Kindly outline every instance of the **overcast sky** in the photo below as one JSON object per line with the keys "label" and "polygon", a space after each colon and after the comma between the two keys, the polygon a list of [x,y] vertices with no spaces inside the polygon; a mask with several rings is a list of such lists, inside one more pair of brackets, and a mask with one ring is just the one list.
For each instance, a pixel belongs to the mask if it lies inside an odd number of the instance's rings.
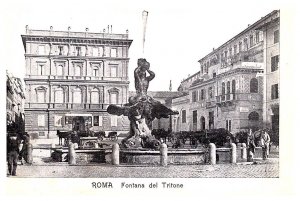
{"label": "overcast sky", "polygon": [[25,65],[24,58],[24,50],[20,35],[25,33],[25,26],[29,25],[30,29],[48,29],[51,25],[55,30],[66,31],[69,25],[72,31],[84,31],[87,26],[91,32],[100,32],[109,25],[113,25],[113,33],[124,33],[129,29],[129,37],[133,42],[129,50],[130,61],[129,66],[130,90],[134,90],[133,79],[133,71],[136,66],[137,58],[142,57],[142,11],[145,10],[149,12],[146,35],[145,56],[151,64],[151,68],[156,74],[156,78],[151,82],[149,90],[168,90],[170,79],[173,84],[173,91],[177,89],[181,81],[189,75],[199,71],[200,67],[198,60],[246,28],[248,24],[252,24],[275,9],[280,9],[282,5],[279,0],[267,1],[260,0],[242,1],[235,1],[231,0],[221,1],[212,0],[202,1],[185,0],[179,1],[145,1],[125,1],[115,0],[105,1],[99,0],[95,1],[89,0],[73,1],[53,0],[49,1],[33,0],[19,1],[12,0],[5,2],[1,12],[2,16],[1,31],[3,35],[1,43],[5,50],[3,51],[2,68],[7,69],[16,76],[23,78]]}

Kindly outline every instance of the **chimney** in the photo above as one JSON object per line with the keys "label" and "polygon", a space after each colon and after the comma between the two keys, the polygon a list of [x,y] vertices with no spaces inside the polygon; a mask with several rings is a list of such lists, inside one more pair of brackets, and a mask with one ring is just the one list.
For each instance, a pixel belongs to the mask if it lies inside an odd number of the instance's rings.
{"label": "chimney", "polygon": [[68,26],[68,31],[72,30],[71,29],[71,26]]}
{"label": "chimney", "polygon": [[53,31],[53,26],[50,26],[50,31]]}
{"label": "chimney", "polygon": [[86,30],[87,33],[89,30],[89,28],[84,29]]}
{"label": "chimney", "polygon": [[26,32],[27,33],[28,33],[29,27],[28,25],[25,26]]}
{"label": "chimney", "polygon": [[111,26],[111,34],[112,32],[112,24]]}
{"label": "chimney", "polygon": [[172,80],[170,80],[169,89],[169,91],[172,91]]}
{"label": "chimney", "polygon": [[108,27],[108,34],[110,31],[110,26],[108,24],[107,29]]}

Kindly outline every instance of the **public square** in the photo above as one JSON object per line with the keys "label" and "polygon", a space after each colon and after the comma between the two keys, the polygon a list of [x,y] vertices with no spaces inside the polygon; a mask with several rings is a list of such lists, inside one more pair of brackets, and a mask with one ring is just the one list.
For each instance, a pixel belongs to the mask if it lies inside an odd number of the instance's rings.
{"label": "public square", "polygon": [[[254,158],[254,163],[246,162],[237,162],[236,164],[224,163],[218,163],[215,165],[169,165],[166,167],[151,165],[135,165],[121,164],[117,166],[114,166],[110,164],[100,164],[94,163],[83,165],[78,164],[74,165],[69,165],[68,162],[53,162],[49,156],[50,149],[45,149],[53,144],[51,143],[58,144],[58,138],[52,139],[36,139],[32,141],[33,147],[33,164],[31,165],[26,164],[22,165],[18,165],[17,172],[17,176],[12,178],[20,178],[24,177],[39,178],[279,178],[279,149],[275,147],[272,147],[269,158],[265,161],[260,158]],[[108,140],[104,143],[113,143]],[[39,148],[46,148],[44,149],[37,149]]]}

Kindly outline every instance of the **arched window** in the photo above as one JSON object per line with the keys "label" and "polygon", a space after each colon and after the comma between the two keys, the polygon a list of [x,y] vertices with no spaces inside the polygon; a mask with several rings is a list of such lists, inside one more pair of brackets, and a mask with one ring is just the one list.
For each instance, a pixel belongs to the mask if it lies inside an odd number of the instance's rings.
{"label": "arched window", "polygon": [[225,83],[223,81],[222,86],[222,95],[225,95]]}
{"label": "arched window", "polygon": [[99,90],[96,88],[94,88],[91,92],[91,103],[94,104],[99,104],[100,98]]}
{"label": "arched window", "polygon": [[250,81],[250,93],[258,93],[258,80],[256,78],[252,78]]}
{"label": "arched window", "polygon": [[73,90],[73,103],[77,103],[78,104],[82,103],[82,93],[80,88],[77,88]]}
{"label": "arched window", "polygon": [[202,115],[200,119],[201,125],[201,130],[205,130],[205,119]]}
{"label": "arched window", "polygon": [[62,88],[59,88],[55,90],[55,103],[64,103],[64,92]]}
{"label": "arched window", "polygon": [[63,75],[63,66],[62,65],[58,65],[56,68],[56,75],[61,76]]}
{"label": "arched window", "polygon": [[227,84],[227,94],[230,94],[230,81],[228,81]]}
{"label": "arched window", "polygon": [[248,119],[251,121],[258,121],[259,119],[259,114],[255,111],[251,112],[248,116]]}
{"label": "arched window", "polygon": [[232,80],[232,89],[233,99],[235,99],[236,87],[236,81],[234,80]]}

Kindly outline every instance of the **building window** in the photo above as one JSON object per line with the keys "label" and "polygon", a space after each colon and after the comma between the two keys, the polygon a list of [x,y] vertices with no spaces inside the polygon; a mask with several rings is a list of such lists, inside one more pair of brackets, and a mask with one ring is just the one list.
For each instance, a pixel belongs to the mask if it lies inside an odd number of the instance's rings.
{"label": "building window", "polygon": [[248,41],[246,37],[244,40],[244,51],[247,51],[248,49]]}
{"label": "building window", "polygon": [[201,126],[201,130],[205,130],[205,118],[203,116],[200,118]]}
{"label": "building window", "polygon": [[197,110],[193,111],[193,123],[196,124],[197,122]]}
{"label": "building window", "polygon": [[117,66],[115,65],[110,65],[110,77],[117,77]]}
{"label": "building window", "polygon": [[203,100],[205,99],[205,89],[201,89],[201,94],[200,99]]}
{"label": "building window", "polygon": [[59,88],[55,90],[55,95],[54,93],[55,97],[55,103],[64,103],[64,93],[62,88]]}
{"label": "building window", "polygon": [[232,80],[232,89],[233,99],[235,99],[236,87],[236,81],[234,80]]}
{"label": "building window", "polygon": [[237,54],[237,45],[234,45],[234,55]]}
{"label": "building window", "polygon": [[117,116],[111,116],[111,125],[112,127],[116,127],[117,125]]}
{"label": "building window", "polygon": [[111,57],[117,57],[117,49],[115,48],[111,48]]}
{"label": "building window", "polygon": [[63,66],[62,65],[58,65],[56,68],[56,75],[58,76],[62,76],[63,74]]}
{"label": "building window", "polygon": [[38,115],[38,127],[44,127],[45,125],[45,115]]}
{"label": "building window", "polygon": [[251,48],[254,44],[254,39],[252,34],[250,37],[250,46]]}
{"label": "building window", "polygon": [[260,32],[258,30],[256,33],[256,43],[259,43],[260,41]]}
{"label": "building window", "polygon": [[213,98],[213,92],[212,87],[209,87],[208,90],[208,95],[210,99]]}
{"label": "building window", "polygon": [[214,112],[212,111],[213,112],[209,112],[209,129],[214,129]]}
{"label": "building window", "polygon": [[81,47],[76,47],[76,55],[79,56],[81,55]]}
{"label": "building window", "polygon": [[250,81],[250,93],[258,93],[258,80],[256,78],[252,78]]}
{"label": "building window", "polygon": [[278,99],[279,97],[278,84],[275,84],[271,86],[271,99]]}
{"label": "building window", "polygon": [[74,76],[81,76],[81,67],[82,66],[76,65],[74,69]]}
{"label": "building window", "polygon": [[196,102],[197,100],[197,91],[193,91],[192,94],[192,102]]}
{"label": "building window", "polygon": [[228,81],[227,84],[227,94],[230,94],[230,81]]}
{"label": "building window", "polygon": [[202,64],[201,66],[201,71],[202,75],[204,73],[204,69]]}
{"label": "building window", "polygon": [[95,88],[91,91],[91,103],[94,104],[99,104],[100,101],[99,90]]}
{"label": "building window", "polygon": [[38,54],[41,55],[45,55],[45,46],[44,45],[40,45],[39,47],[38,45]]}
{"label": "building window", "polygon": [[274,44],[279,42],[279,30],[276,30],[274,33]]}
{"label": "building window", "polygon": [[271,57],[271,72],[273,72],[277,70],[278,70],[279,64],[279,55]]}
{"label": "building window", "polygon": [[225,82],[223,82],[222,85],[222,92],[221,90],[222,94],[222,100],[225,100],[225,95],[224,97],[225,93]]}
{"label": "building window", "polygon": [[118,104],[118,93],[110,93],[110,104]]}
{"label": "building window", "polygon": [[99,116],[93,116],[93,126],[99,126]]}
{"label": "building window", "polygon": [[63,120],[62,116],[55,115],[54,118],[54,125],[57,126],[62,126],[62,118]]}
{"label": "building window", "polygon": [[45,103],[46,101],[45,93],[47,93],[43,90],[37,90],[37,103]]}
{"label": "building window", "polygon": [[59,51],[59,55],[63,55],[63,46],[58,46]]}
{"label": "building window", "polygon": [[38,67],[38,75],[45,75],[45,66],[43,64],[39,64]]}
{"label": "building window", "polygon": [[231,126],[231,120],[226,120],[226,128],[230,133],[232,129]]}
{"label": "building window", "polygon": [[251,112],[248,116],[248,119],[251,121],[258,121],[259,119],[259,114],[255,111]]}
{"label": "building window", "polygon": [[98,77],[99,75],[99,68],[97,67],[93,67],[93,76]]}
{"label": "building window", "polygon": [[73,95],[73,103],[77,104],[81,104],[82,102],[82,96],[81,89],[77,88],[75,90],[74,88]]}
{"label": "building window", "polygon": [[182,123],[186,123],[186,110],[182,110]]}
{"label": "building window", "polygon": [[242,50],[242,42],[239,42],[239,52],[243,51]]}
{"label": "building window", "polygon": [[97,47],[93,47],[92,53],[94,57],[98,57],[99,53],[98,48]]}
{"label": "building window", "polygon": [[213,78],[215,78],[216,77],[216,73],[214,71],[213,73]]}

